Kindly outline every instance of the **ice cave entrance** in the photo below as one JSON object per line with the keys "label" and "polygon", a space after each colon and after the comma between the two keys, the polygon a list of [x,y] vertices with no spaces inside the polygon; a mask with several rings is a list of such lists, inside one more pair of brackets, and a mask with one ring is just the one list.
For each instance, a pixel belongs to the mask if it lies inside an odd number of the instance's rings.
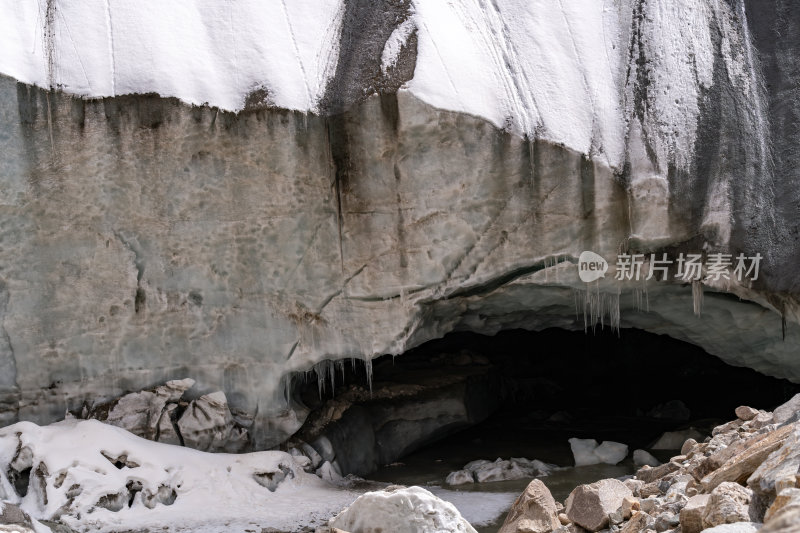
{"label": "ice cave entrance", "polygon": [[[462,331],[429,342],[399,356],[374,359],[371,392],[362,363],[333,365],[324,379],[296,379],[292,395],[310,411],[306,424],[288,443],[311,443],[342,472],[402,484],[443,484],[446,476],[472,460],[523,457],[569,467],[574,463],[568,440],[573,437],[627,443],[630,452],[645,448],[662,460],[674,455],[681,444],[656,443],[667,432],[689,430],[707,436],[715,425],[731,419],[735,408],[741,404],[769,410],[800,390],[799,386],[788,381],[769,377],[750,369],[730,366],[698,347],[672,338],[636,329],[597,329],[589,332],[552,329],[542,331],[508,330],[491,337]],[[550,482],[556,500],[564,497],[579,482],[634,473],[631,455],[620,464],[584,467]],[[458,489],[520,492],[527,482],[484,483]]]}

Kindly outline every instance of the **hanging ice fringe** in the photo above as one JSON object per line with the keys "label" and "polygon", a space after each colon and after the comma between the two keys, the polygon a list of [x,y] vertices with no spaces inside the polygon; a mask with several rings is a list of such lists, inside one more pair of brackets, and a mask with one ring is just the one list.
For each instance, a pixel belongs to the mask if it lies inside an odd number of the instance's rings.
{"label": "hanging ice fringe", "polygon": [[576,316],[580,317],[580,311],[582,311],[584,323],[584,329],[587,333],[590,327],[594,332],[598,322],[603,329],[607,324],[612,330],[619,332],[620,325],[619,292],[613,293],[602,292],[598,290],[581,290],[575,289]]}

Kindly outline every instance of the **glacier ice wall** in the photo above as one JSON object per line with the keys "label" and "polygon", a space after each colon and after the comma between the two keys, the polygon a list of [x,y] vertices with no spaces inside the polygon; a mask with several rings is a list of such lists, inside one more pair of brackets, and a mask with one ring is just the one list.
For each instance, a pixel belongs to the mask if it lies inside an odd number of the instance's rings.
{"label": "glacier ice wall", "polygon": [[[192,1],[131,11],[113,2],[0,3],[0,73],[0,100],[0,420],[52,421],[78,404],[190,375],[198,394],[223,389],[232,407],[255,417],[256,446],[275,445],[298,427],[304,414],[284,398],[283,377],[324,360],[399,352],[455,329],[491,333],[504,328],[584,327],[596,319],[667,334],[699,345],[728,362],[799,381],[797,293],[800,87],[798,8],[782,0],[754,9],[749,2],[416,2],[243,3],[201,11]],[[707,286],[700,317],[692,313],[697,287],[672,283],[618,284],[612,279],[588,287],[577,279],[574,262],[584,249],[612,258],[620,250],[759,252],[766,256],[758,282]]]}

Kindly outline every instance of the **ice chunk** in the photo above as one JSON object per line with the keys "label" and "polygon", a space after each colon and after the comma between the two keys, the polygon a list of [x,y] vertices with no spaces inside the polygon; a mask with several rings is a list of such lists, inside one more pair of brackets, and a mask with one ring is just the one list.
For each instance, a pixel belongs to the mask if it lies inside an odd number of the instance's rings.
{"label": "ice chunk", "polygon": [[595,439],[585,439],[571,438],[569,441],[575,460],[575,466],[582,466],[605,463],[606,464],[616,464],[623,460],[627,455],[628,449],[627,445],[611,441],[606,441],[599,445]]}
{"label": "ice chunk", "polygon": [[647,465],[653,467],[658,466],[662,463],[648,452],[642,449],[638,449],[633,452],[633,461],[636,466],[642,466]]}

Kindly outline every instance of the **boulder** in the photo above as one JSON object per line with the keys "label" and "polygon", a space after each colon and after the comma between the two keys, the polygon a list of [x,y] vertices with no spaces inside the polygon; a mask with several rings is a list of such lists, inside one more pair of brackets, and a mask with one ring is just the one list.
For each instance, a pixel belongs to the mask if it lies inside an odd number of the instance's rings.
{"label": "boulder", "polygon": [[780,514],[783,509],[789,506],[795,506],[800,505],[800,489],[796,488],[788,488],[782,490],[775,499],[774,501],[765,514],[764,518],[764,522],[767,523]]}
{"label": "boulder", "polygon": [[194,385],[194,380],[187,378],[180,380],[172,380],[151,390],[136,392],[124,395],[112,403],[94,409],[89,417],[123,428],[136,435],[149,440],[157,440],[160,434],[160,423],[168,403],[179,401],[185,391]]}
{"label": "boulder", "polygon": [[367,492],[355,500],[352,504],[330,520],[328,525],[352,533],[369,533],[381,531],[395,533],[428,533],[440,531],[446,531],[450,533],[477,533],[453,505],[440,499],[421,487],[403,487],[391,486],[381,491]]}
{"label": "boulder", "polygon": [[740,406],[735,409],[736,416],[740,419],[744,421],[748,421],[754,418],[759,412],[758,410],[748,406]]}
{"label": "boulder", "polygon": [[[30,516],[18,506],[8,502],[0,501],[0,528],[5,525],[15,526],[15,528],[18,531],[23,528],[33,528],[32,522]],[[27,533],[30,529],[20,532],[23,533]]]}
{"label": "boulder", "polygon": [[638,449],[633,451],[633,461],[636,466],[642,466],[647,465],[653,467],[660,466],[662,463],[650,453],[642,449]]}
{"label": "boulder", "polygon": [[619,533],[639,533],[651,528],[655,525],[655,520],[648,514],[642,511],[638,511],[633,514],[629,521],[622,526]]}
{"label": "boulder", "polygon": [[632,497],[624,497],[621,507],[622,518],[625,520],[629,519],[632,515],[634,511],[640,511],[640,506],[639,499],[635,497],[631,496]]}
{"label": "boulder", "polygon": [[749,521],[749,505],[752,491],[734,482],[722,482],[711,492],[703,516],[703,522],[704,528],[708,528],[723,524]]}
{"label": "boulder", "polygon": [[702,494],[691,497],[680,512],[680,517],[681,533],[699,533],[703,528],[703,517],[710,495],[706,494]]}
{"label": "boulder", "polygon": [[604,479],[591,484],[581,485],[575,488],[570,494],[565,503],[567,517],[573,522],[590,531],[598,531],[608,525],[608,515],[621,507],[624,498],[633,496],[631,491],[623,482],[613,479]]}
{"label": "boulder", "polygon": [[766,511],[781,490],[797,486],[800,473],[800,428],[796,428],[786,439],[780,448],[771,453],[758,467],[747,480],[747,485],[754,492],[751,504],[751,518],[755,520],[762,520]]}
{"label": "boulder", "polygon": [[781,424],[787,421],[800,411],[800,393],[798,393],[785,403],[778,407],[773,412],[773,419],[774,423]]}
{"label": "boulder", "polygon": [[203,451],[236,453],[241,451],[248,445],[248,435],[247,430],[236,425],[230,412],[225,394],[221,391],[204,395],[191,402],[179,419],[177,425],[186,446]]}
{"label": "boulder", "polygon": [[683,455],[688,455],[694,448],[698,443],[694,438],[688,438],[683,444],[680,449],[680,453]]}
{"label": "boulder", "polygon": [[498,533],[549,533],[563,524],[559,519],[555,501],[547,487],[540,480],[536,479],[529,483],[525,490],[517,499],[512,506],[506,519]]}
{"label": "boulder", "polygon": [[673,462],[669,462],[656,467],[644,466],[636,472],[636,478],[646,483],[650,483],[663,477],[680,469],[680,465]]}
{"label": "boulder", "polygon": [[760,530],[766,533],[796,533],[800,528],[800,495],[796,488],[782,490],[765,516],[764,527]]}
{"label": "boulder", "polygon": [[610,441],[606,441],[598,445],[597,441],[593,439],[586,439],[570,438],[569,441],[575,462],[575,466],[584,466],[598,464],[616,464],[623,460],[627,455],[628,449],[627,445]]}
{"label": "boulder", "polygon": [[[705,492],[709,492],[723,482],[727,481],[745,483],[750,475],[766,460],[771,453],[780,448],[793,432],[798,423],[794,423],[777,429],[771,432],[754,435],[738,442],[735,448],[732,446],[728,447],[739,451],[701,480]],[[728,450],[719,452],[724,455]]]}

